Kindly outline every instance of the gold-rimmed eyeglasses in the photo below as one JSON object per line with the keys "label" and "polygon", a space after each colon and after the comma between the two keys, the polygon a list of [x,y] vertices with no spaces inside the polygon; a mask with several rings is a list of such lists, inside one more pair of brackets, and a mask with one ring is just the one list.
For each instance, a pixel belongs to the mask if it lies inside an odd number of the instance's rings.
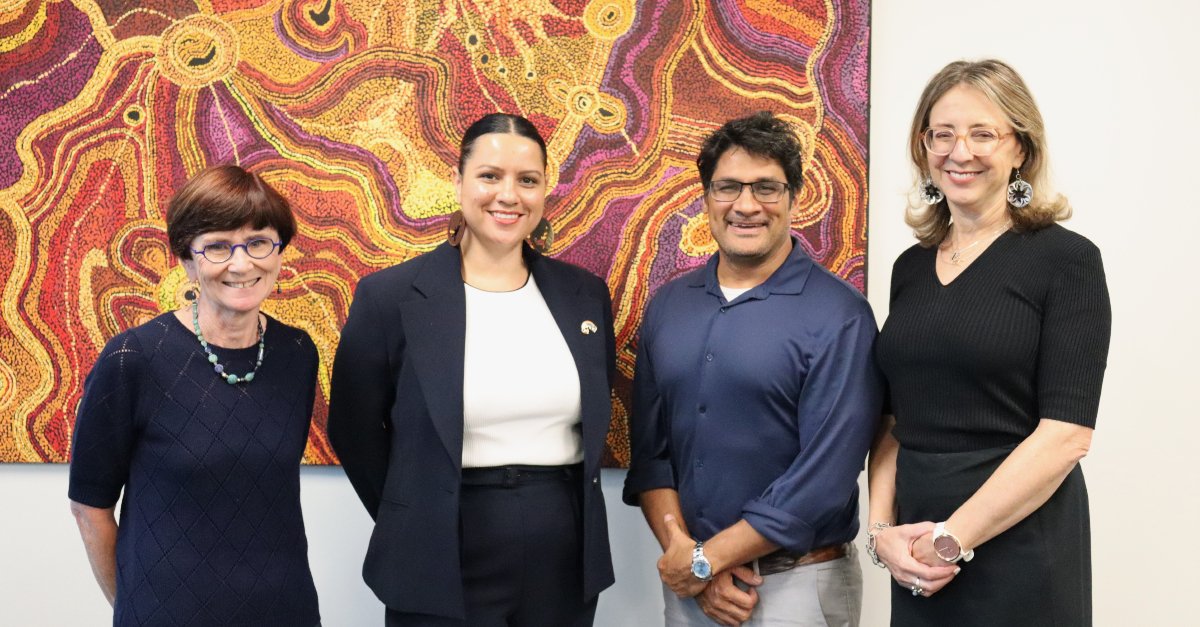
{"label": "gold-rimmed eyeglasses", "polygon": [[985,157],[994,153],[1000,141],[1014,133],[1000,133],[996,128],[979,127],[970,129],[966,134],[960,134],[952,128],[946,127],[933,127],[925,130],[923,136],[923,143],[929,153],[938,156],[946,156],[952,152],[960,139],[964,141],[969,152],[976,157]]}

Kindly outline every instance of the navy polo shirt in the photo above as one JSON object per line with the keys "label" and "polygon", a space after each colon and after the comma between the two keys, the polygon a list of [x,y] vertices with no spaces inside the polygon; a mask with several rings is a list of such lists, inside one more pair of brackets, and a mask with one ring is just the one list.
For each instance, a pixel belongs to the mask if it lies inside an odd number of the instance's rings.
{"label": "navy polo shirt", "polygon": [[727,303],[717,280],[718,255],[702,267],[665,285],[649,303],[641,329],[630,420],[631,462],[623,494],[625,502],[636,506],[640,492],[657,488],[676,488],[690,533],[702,541],[743,519],[771,542],[797,552],[852,540],[857,532],[858,477],[880,418],[883,385],[871,354],[878,327],[863,294],[809,258],[794,238],[789,258],[764,282]]}

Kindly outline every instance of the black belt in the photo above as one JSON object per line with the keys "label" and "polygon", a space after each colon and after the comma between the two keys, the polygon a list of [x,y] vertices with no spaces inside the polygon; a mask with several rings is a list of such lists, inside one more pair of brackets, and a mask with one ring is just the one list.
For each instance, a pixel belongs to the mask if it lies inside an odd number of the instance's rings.
{"label": "black belt", "polygon": [[582,463],[562,466],[537,466],[521,465],[475,468],[463,468],[461,481],[462,485],[473,486],[513,487],[526,484],[553,481],[577,481],[582,475]]}

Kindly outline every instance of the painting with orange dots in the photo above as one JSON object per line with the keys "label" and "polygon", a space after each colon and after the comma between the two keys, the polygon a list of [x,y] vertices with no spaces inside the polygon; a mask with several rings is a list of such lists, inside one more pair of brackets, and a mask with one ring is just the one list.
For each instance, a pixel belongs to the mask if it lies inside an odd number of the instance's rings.
{"label": "painting with orange dots", "polygon": [[528,116],[547,138],[550,184],[547,214],[557,234],[549,254],[585,267],[607,280],[617,311],[618,373],[607,464],[620,467],[628,462],[627,411],[639,320],[648,297],[663,283],[703,263],[716,250],[704,220],[695,156],[705,136],[730,118],[767,108],[795,123],[804,147],[804,180],[791,226],[810,255],[859,288],[865,290],[869,0],[370,0],[214,0],[210,2],[96,0],[0,2],[0,337],[0,462],[63,462],[68,457],[74,416],[88,370],[109,337],[181,305],[186,275],[167,249],[163,210],[175,188],[209,164],[236,163],[260,174],[293,202],[300,230],[284,254],[280,293],[266,302],[265,311],[309,332],[321,355],[318,401],[305,459],[311,463],[336,463],[325,433],[330,364],[356,283],[363,275],[428,251],[444,240],[448,215],[457,209],[451,179],[461,133],[478,116],[499,110]]}

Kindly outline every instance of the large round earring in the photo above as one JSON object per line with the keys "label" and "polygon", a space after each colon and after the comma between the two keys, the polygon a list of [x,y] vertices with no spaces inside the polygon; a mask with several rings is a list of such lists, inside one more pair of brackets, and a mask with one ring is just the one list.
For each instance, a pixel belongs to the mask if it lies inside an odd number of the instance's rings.
{"label": "large round earring", "polygon": [[1023,208],[1029,205],[1032,199],[1033,191],[1032,186],[1021,178],[1019,169],[1016,170],[1015,179],[1008,185],[1007,192],[1007,200],[1010,205],[1017,208]]}
{"label": "large round earring", "polygon": [[465,234],[465,220],[461,210],[457,210],[451,214],[447,226],[447,241],[451,246],[458,247],[462,239]]}
{"label": "large round earring", "polygon": [[919,189],[921,198],[924,203],[928,205],[935,205],[941,202],[945,197],[943,192],[934,183],[930,176],[923,176],[919,183]]}
{"label": "large round earring", "polygon": [[184,291],[183,295],[184,299],[190,302],[197,300],[199,293],[199,282],[194,282]]}
{"label": "large round earring", "polygon": [[553,243],[555,235],[552,227],[549,221],[543,216],[527,238],[532,248],[540,253],[545,253],[549,250]]}

